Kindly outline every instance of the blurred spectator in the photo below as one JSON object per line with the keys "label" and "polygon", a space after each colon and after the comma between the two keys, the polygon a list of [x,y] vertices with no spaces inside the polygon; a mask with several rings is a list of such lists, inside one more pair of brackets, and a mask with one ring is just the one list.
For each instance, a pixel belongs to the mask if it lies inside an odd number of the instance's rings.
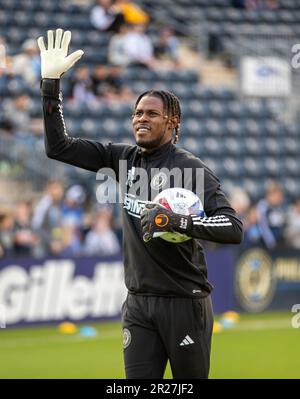
{"label": "blurred spectator", "polygon": [[109,205],[104,205],[99,207],[95,215],[94,219],[94,223],[91,229],[87,234],[85,238],[83,252],[85,255],[92,256],[106,256],[119,254],[121,250],[119,242],[116,235],[112,229],[112,209]]}
{"label": "blurred spectator", "polygon": [[174,34],[174,32],[168,27],[161,30],[157,43],[154,46],[154,53],[155,57],[161,61],[167,61],[171,62],[171,66],[176,67],[180,67],[179,54],[179,42],[178,38]]}
{"label": "blurred spectator", "polygon": [[111,31],[118,32],[120,28],[124,23],[124,19],[123,12],[113,4],[113,0],[97,0],[96,4],[92,9],[90,15],[90,20],[92,25],[97,29],[101,31]]}
{"label": "blurred spectator", "polygon": [[7,59],[6,48],[7,44],[5,38],[1,36],[0,37],[0,76],[4,73],[7,67]]}
{"label": "blurred spectator", "polygon": [[264,246],[264,242],[263,241],[261,232],[258,221],[258,213],[255,204],[248,209],[246,213],[243,221],[244,227],[244,234],[243,245],[257,245]]}
{"label": "blurred spectator", "polygon": [[153,45],[149,36],[145,32],[146,26],[142,24],[134,25],[129,29],[125,35],[124,42],[124,51],[127,57],[127,66],[140,67],[151,68],[155,67],[155,62]]}
{"label": "blurred spectator", "polygon": [[156,63],[154,56],[154,50],[152,42],[149,36],[145,32],[146,26],[141,24],[142,25],[135,25],[131,27],[127,26],[123,26],[118,34],[113,35],[109,42],[108,53],[108,59],[110,64],[123,67],[132,66],[140,66],[148,68],[154,67]]}
{"label": "blurred spectator", "polygon": [[16,93],[13,99],[7,99],[3,105],[4,115],[5,120],[8,128],[11,132],[20,138],[25,138],[29,137],[33,133],[38,134],[42,134],[43,130],[43,123],[42,118],[32,118],[30,115],[32,104],[30,97],[25,93]]}
{"label": "blurred spectator", "polygon": [[66,192],[65,197],[62,208],[62,221],[64,225],[72,225],[78,227],[82,226],[83,222],[83,206],[86,199],[86,195],[85,191],[82,186],[78,185],[72,185]]}
{"label": "blurred spectator", "polygon": [[284,194],[281,185],[275,181],[270,181],[267,186],[265,198],[259,201],[257,205],[258,218],[258,222],[263,241],[267,248],[272,248],[283,245],[284,241],[284,231],[286,223],[286,207],[284,203]]}
{"label": "blurred spectator", "polygon": [[66,192],[65,197],[62,208],[62,216],[63,238],[63,247],[60,255],[69,256],[79,256],[81,253],[81,246],[83,225],[83,221],[84,211],[83,207],[86,200],[86,195],[85,191],[82,186],[78,185],[72,185]]}
{"label": "blurred spectator", "polygon": [[77,104],[88,104],[96,100],[92,89],[92,81],[90,76],[88,66],[80,66],[76,68],[72,77],[70,80],[70,84],[68,92],[68,97]]}
{"label": "blurred spectator", "polygon": [[[0,36],[0,92],[2,95],[0,98],[2,100],[4,97],[3,93],[7,93],[7,92],[14,82],[12,81],[15,77],[13,73],[12,64],[12,57],[7,56],[5,49],[6,47],[6,43],[4,39]],[[9,133],[12,128],[11,124],[9,121],[10,118],[6,116],[6,115],[2,101],[0,102],[0,129],[4,129],[7,131],[4,133]]]}
{"label": "blurred spectator", "polygon": [[287,224],[285,232],[285,237],[286,243],[288,247],[292,247],[298,249],[300,249],[300,199],[297,199],[293,205],[290,208],[287,215]]}
{"label": "blurred spectator", "polygon": [[36,40],[32,39],[28,39],[23,43],[22,48],[23,52],[13,57],[12,63],[13,73],[16,75],[21,75],[28,84],[31,85],[36,83],[40,81],[40,58],[39,51]]}
{"label": "blurred spectator", "polygon": [[35,207],[32,222],[32,226],[35,232],[39,235],[40,239],[39,246],[40,244],[39,253],[43,256],[50,252],[57,254],[62,250],[63,246],[62,217],[62,204],[64,191],[62,183],[58,181],[50,181],[47,185],[45,193]]}
{"label": "blurred spectator", "polygon": [[248,195],[242,188],[236,187],[231,192],[229,197],[229,201],[231,205],[235,210],[242,221],[244,221],[248,212],[250,205],[250,200]]}
{"label": "blurred spectator", "polygon": [[126,24],[120,28],[120,31],[112,36],[109,42],[108,49],[108,60],[111,65],[122,66],[126,66],[129,62],[129,57],[126,50],[125,46],[127,35],[128,30],[129,32],[129,28]]}
{"label": "blurred spectator", "polygon": [[122,75],[122,68],[118,66],[97,65],[94,69],[91,76],[93,94],[97,97],[101,99],[105,99],[109,101],[116,101],[120,102],[127,101],[131,100],[132,96],[132,92],[128,87],[123,84]]}
{"label": "blurred spectator", "polygon": [[131,25],[140,24],[148,24],[150,20],[150,18],[148,14],[144,11],[136,4],[133,1],[129,0],[116,0],[115,3],[116,8],[121,11],[124,17],[126,25],[127,24],[133,24]]}
{"label": "blurred spectator", "polygon": [[[6,57],[0,61],[0,86],[1,94],[4,90],[2,89],[7,89],[8,85],[8,84],[14,77],[12,66],[12,57],[8,56],[4,56]],[[1,45],[1,37],[0,39],[0,47]]]}
{"label": "blurred spectator", "polygon": [[13,217],[10,212],[6,211],[1,211],[0,214],[0,258],[4,257],[13,256],[14,252],[14,233],[13,231],[14,221]]}
{"label": "blurred spectator", "polygon": [[29,204],[23,201],[17,204],[15,210],[15,220],[13,229],[14,231],[14,254],[18,256],[33,256],[35,246],[38,240],[37,235],[33,231],[31,225],[31,210]]}

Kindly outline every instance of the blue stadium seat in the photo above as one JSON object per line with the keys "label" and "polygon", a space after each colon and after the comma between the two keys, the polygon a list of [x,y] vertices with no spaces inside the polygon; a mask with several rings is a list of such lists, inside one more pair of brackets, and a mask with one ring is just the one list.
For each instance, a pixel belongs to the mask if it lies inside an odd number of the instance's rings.
{"label": "blue stadium seat", "polygon": [[152,85],[147,82],[141,81],[136,81],[131,83],[131,89],[132,89],[134,93],[138,94],[138,95],[152,88]]}
{"label": "blue stadium seat", "polygon": [[216,100],[212,100],[207,103],[207,106],[208,116],[214,118],[223,118],[229,115],[228,113],[228,109],[226,105],[226,104],[221,101]]}
{"label": "blue stadium seat", "polygon": [[223,162],[213,157],[209,156],[203,152],[203,153],[200,152],[199,156],[202,162],[218,176],[222,173],[223,169]]}
{"label": "blue stadium seat", "polygon": [[83,118],[85,119],[80,119],[80,127],[82,134],[86,137],[93,137],[99,133],[100,135],[101,133],[99,124],[97,120],[90,118]]}
{"label": "blue stadium seat", "polygon": [[236,138],[230,137],[228,137],[224,139],[224,151],[227,156],[242,156],[246,154],[247,153],[245,143],[244,145],[244,140],[237,140]]}
{"label": "blue stadium seat", "polygon": [[204,123],[205,125],[206,131],[208,136],[219,136],[223,134],[221,122],[216,119],[211,119],[207,118]]}
{"label": "blue stadium seat", "polygon": [[206,117],[208,113],[208,109],[207,105],[203,102],[198,100],[193,100],[189,101],[187,100],[183,102],[181,107],[182,111],[182,115],[186,117],[195,117],[202,118]]}
{"label": "blue stadium seat", "polygon": [[294,155],[299,157],[300,151],[300,147],[299,138],[289,137],[287,137],[283,142],[284,153],[287,155]]}
{"label": "blue stadium seat", "polygon": [[280,159],[273,157],[269,157],[267,156],[263,158],[263,160],[264,174],[269,177],[276,178],[277,178],[284,175],[284,168],[282,163]]}
{"label": "blue stadium seat", "polygon": [[271,137],[265,137],[267,138],[262,138],[264,139],[264,143],[266,154],[276,156],[278,156],[283,153],[284,150],[283,145],[283,140],[279,138]]}
{"label": "blue stadium seat", "polygon": [[0,10],[0,26],[3,27],[7,26],[8,27],[13,25],[14,23],[14,14],[12,11]]}
{"label": "blue stadium seat", "polygon": [[[8,41],[18,45],[21,47],[22,43],[26,40],[27,36],[27,28],[23,29],[19,27],[14,27],[16,26],[7,28],[6,32]],[[21,52],[21,48],[20,49]]]}
{"label": "blue stadium seat", "polygon": [[244,133],[242,130],[241,122],[240,124],[239,121],[234,118],[226,118],[223,125],[224,127],[224,134],[227,136],[238,136]]}
{"label": "blue stadium seat", "polygon": [[264,155],[266,151],[265,149],[264,142],[264,138],[258,139],[254,137],[246,137],[244,140],[244,142],[245,148],[248,154],[254,156]]}
{"label": "blue stadium seat", "polygon": [[83,132],[80,124],[80,120],[72,118],[66,117],[65,116],[65,121],[67,133],[71,136],[74,137],[84,137],[85,133],[86,132]]}
{"label": "blue stadium seat", "polygon": [[179,143],[183,148],[195,154],[199,154],[201,143],[199,139],[191,137],[185,138],[183,134],[183,136],[180,140]]}
{"label": "blue stadium seat", "polygon": [[216,156],[223,155],[224,153],[224,145],[222,141],[218,140],[218,138],[210,137],[206,137],[208,138],[204,138],[202,142],[202,146],[204,147],[206,154],[212,156]]}
{"label": "blue stadium seat", "polygon": [[299,160],[298,158],[290,157],[285,157],[283,163],[284,163],[283,167],[285,176],[294,176],[299,178]]}
{"label": "blue stadium seat", "polygon": [[116,118],[111,117],[100,120],[97,121],[97,126],[98,136],[101,137],[102,132],[108,136],[113,137],[111,136],[116,136],[122,132],[122,123]]}
{"label": "blue stadium seat", "polygon": [[258,177],[257,178],[266,174],[266,171],[264,165],[263,159],[254,157],[253,157],[248,156],[243,159],[243,164],[246,176]]}
{"label": "blue stadium seat", "polygon": [[129,136],[133,136],[133,130],[131,120],[130,118],[124,118],[124,120],[119,123],[121,124],[119,134]]}
{"label": "blue stadium seat", "polygon": [[284,191],[287,197],[294,198],[292,199],[300,198],[300,182],[298,178],[286,177],[282,179],[281,178],[281,183],[284,189]]}
{"label": "blue stadium seat", "polygon": [[182,125],[182,130],[184,130],[186,135],[189,135],[196,136],[200,134],[200,127],[199,120],[196,118],[187,118],[183,124]]}
{"label": "blue stadium seat", "polygon": [[180,100],[185,99],[189,99],[190,97],[191,87],[186,84],[182,82],[169,82],[169,90],[173,92],[179,99]]}
{"label": "blue stadium seat", "polygon": [[239,178],[239,177],[244,175],[244,171],[245,169],[244,164],[242,160],[238,158],[229,157],[225,157],[223,160],[223,168],[224,172],[222,173],[228,177],[235,178]]}
{"label": "blue stadium seat", "polygon": [[[239,23],[245,20],[245,18],[242,10],[237,9],[233,8],[229,8],[225,10],[224,10],[222,14],[221,15],[221,20],[227,20],[235,23]],[[222,15],[223,13],[223,17],[222,19]]]}
{"label": "blue stadium seat", "polygon": [[251,136],[255,136],[260,137],[262,133],[263,126],[262,123],[254,119],[250,118],[247,118],[242,121],[242,127],[244,136],[245,135]]}
{"label": "blue stadium seat", "polygon": [[265,180],[263,179],[257,179],[246,176],[240,182],[245,191],[247,192],[254,203],[264,197],[265,191]]}

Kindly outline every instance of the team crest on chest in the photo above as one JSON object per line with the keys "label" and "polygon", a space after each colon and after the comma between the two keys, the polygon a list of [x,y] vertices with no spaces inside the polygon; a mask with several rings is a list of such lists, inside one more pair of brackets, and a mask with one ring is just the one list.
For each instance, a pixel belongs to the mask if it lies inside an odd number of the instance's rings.
{"label": "team crest on chest", "polygon": [[167,176],[164,172],[160,172],[154,176],[151,181],[151,187],[155,190],[157,190],[161,188],[166,184],[167,180]]}

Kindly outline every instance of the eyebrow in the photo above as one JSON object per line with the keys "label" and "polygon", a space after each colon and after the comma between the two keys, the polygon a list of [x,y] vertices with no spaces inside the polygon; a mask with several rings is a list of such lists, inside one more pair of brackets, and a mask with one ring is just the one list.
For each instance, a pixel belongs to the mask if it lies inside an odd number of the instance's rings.
{"label": "eyebrow", "polygon": [[145,110],[141,108],[137,108],[133,111],[135,112],[138,111],[153,112],[161,113],[161,111],[156,109],[145,109]]}

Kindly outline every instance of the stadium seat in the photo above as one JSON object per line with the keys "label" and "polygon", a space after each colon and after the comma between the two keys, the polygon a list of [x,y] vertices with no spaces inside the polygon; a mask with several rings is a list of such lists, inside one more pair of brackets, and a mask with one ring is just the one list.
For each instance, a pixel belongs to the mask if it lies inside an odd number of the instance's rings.
{"label": "stadium seat", "polygon": [[242,160],[238,158],[229,157],[225,157],[223,160],[223,171],[224,175],[233,179],[238,178],[241,176],[243,176],[245,172],[245,168],[244,164]]}
{"label": "stadium seat", "polygon": [[257,156],[262,155],[265,153],[265,149],[263,143],[263,139],[261,140],[257,140],[257,138],[251,137],[246,137],[244,140],[245,147],[248,154],[250,155]]}
{"label": "stadium seat", "polygon": [[229,137],[228,139],[228,137],[224,139],[224,153],[228,156],[243,156],[246,152],[247,154],[247,149],[245,145],[244,144],[244,140],[238,140],[235,138]]}
{"label": "stadium seat", "polygon": [[226,134],[226,136],[238,136],[244,133],[241,129],[241,125],[238,120],[237,120],[234,118],[226,118],[224,121],[224,134]]}
{"label": "stadium seat", "polygon": [[281,138],[280,140],[277,138],[271,137],[267,137],[264,139],[264,143],[265,149],[266,154],[275,156],[275,157],[280,155],[283,151],[283,141]]}
{"label": "stadium seat", "polygon": [[300,152],[300,147],[299,136],[297,140],[297,138],[287,137],[283,142],[284,149],[284,153],[287,155],[292,155],[299,156]]}
{"label": "stadium seat", "polygon": [[258,177],[257,178],[266,174],[266,169],[265,171],[263,159],[260,158],[247,156],[243,160],[243,164],[246,176]]}
{"label": "stadium seat", "polygon": [[206,131],[208,136],[219,136],[223,134],[221,122],[216,119],[214,119],[206,118],[204,123],[205,125]]}
{"label": "stadium seat", "polygon": [[289,176],[294,176],[299,178],[299,160],[293,157],[285,157],[284,162],[284,175]]}
{"label": "stadium seat", "polygon": [[212,137],[208,137],[203,140],[202,144],[204,147],[206,154],[212,156],[216,156],[223,155],[224,153],[224,146],[222,142],[221,142],[216,138]]}
{"label": "stadium seat", "polygon": [[253,178],[246,176],[248,177],[244,177],[241,181],[242,186],[249,195],[253,203],[257,202],[259,200],[264,197],[265,191],[265,180],[263,179],[257,179]]}
{"label": "stadium seat", "polygon": [[273,157],[266,156],[262,159],[264,167],[264,172],[266,176],[274,178],[279,178],[280,176],[284,176],[284,166],[281,160],[282,159],[277,159]]}

